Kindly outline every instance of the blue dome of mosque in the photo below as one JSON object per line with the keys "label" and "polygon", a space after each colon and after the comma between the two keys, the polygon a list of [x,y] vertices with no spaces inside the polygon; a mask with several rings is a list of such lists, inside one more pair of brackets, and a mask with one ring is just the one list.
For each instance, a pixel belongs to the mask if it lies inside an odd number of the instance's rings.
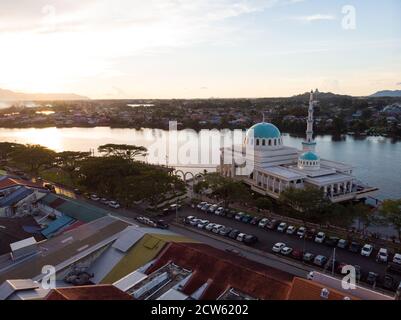
{"label": "blue dome of mosque", "polygon": [[261,138],[270,139],[279,138],[281,137],[281,133],[277,127],[270,123],[262,122],[257,124],[256,124],[249,128],[247,132],[247,136],[253,132],[254,139],[255,138]]}
{"label": "blue dome of mosque", "polygon": [[319,158],[314,152],[310,151],[307,151],[309,152],[302,153],[299,158],[300,160],[315,161],[319,160]]}

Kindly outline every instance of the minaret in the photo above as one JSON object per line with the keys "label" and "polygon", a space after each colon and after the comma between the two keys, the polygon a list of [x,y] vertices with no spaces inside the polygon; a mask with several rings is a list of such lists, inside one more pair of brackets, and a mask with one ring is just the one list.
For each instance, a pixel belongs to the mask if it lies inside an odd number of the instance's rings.
{"label": "minaret", "polygon": [[[302,144],[304,152],[305,151],[313,151],[314,153],[315,149],[316,143],[313,138],[313,126],[314,120],[313,116],[314,110],[314,105],[316,102],[313,90],[310,93],[310,98],[309,103],[308,114],[307,123],[306,138],[304,142]],[[315,94],[317,95],[318,91],[316,88]]]}

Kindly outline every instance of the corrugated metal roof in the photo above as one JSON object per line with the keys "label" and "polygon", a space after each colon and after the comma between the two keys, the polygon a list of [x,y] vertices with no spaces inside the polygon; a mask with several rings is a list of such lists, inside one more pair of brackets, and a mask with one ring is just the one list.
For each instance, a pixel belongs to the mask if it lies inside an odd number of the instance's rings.
{"label": "corrugated metal roof", "polygon": [[123,252],[127,252],[130,248],[144,236],[145,232],[142,231],[137,228],[133,227],[128,227],[116,241],[113,245],[113,247]]}
{"label": "corrugated metal roof", "polygon": [[61,216],[61,217],[54,221],[49,224],[41,233],[47,238],[48,238],[53,234],[63,227],[64,227],[74,222],[76,220],[68,216]]}
{"label": "corrugated metal roof", "polygon": [[40,200],[41,203],[51,207],[77,220],[85,222],[89,222],[100,218],[106,216],[109,212],[103,209],[89,204],[85,202],[70,198],[59,195],[52,194],[48,194]]}
{"label": "corrugated metal roof", "polygon": [[20,187],[15,191],[1,199],[0,202],[0,207],[6,207],[11,206],[23,199],[25,198],[34,192],[32,189],[29,189],[25,187]]}

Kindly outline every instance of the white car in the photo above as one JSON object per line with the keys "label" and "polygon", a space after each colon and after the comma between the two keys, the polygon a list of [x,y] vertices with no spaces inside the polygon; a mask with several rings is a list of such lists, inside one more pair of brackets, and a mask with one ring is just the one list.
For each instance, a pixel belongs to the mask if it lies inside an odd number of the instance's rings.
{"label": "white car", "polygon": [[371,254],[373,250],[373,246],[369,244],[365,244],[362,248],[361,251],[361,255],[367,257],[369,257]]}
{"label": "white car", "polygon": [[188,223],[192,226],[197,226],[201,221],[201,219],[195,218],[193,219]]}
{"label": "white car", "polygon": [[293,250],[292,248],[285,246],[285,247],[281,249],[281,254],[287,256],[291,254]]}
{"label": "white car", "polygon": [[213,204],[215,205],[210,206],[207,211],[209,213],[213,213],[217,210],[218,206],[219,205]]}
{"label": "white car", "polygon": [[242,233],[238,234],[238,235],[236,239],[237,241],[242,242],[243,242],[246,236],[246,234]]}
{"label": "white car", "polygon": [[212,230],[212,232],[218,234],[220,230],[224,228],[224,226],[222,225],[215,225],[215,226]]}
{"label": "white car", "polygon": [[185,222],[189,224],[192,220],[196,218],[197,217],[192,216],[188,216],[185,218]]}
{"label": "white car", "polygon": [[290,235],[294,234],[296,230],[296,227],[291,225],[291,226],[288,227],[286,233]]}
{"label": "white car", "polygon": [[277,228],[277,231],[280,232],[284,232],[286,230],[287,226],[288,225],[284,222],[281,222]]}
{"label": "white car", "polygon": [[280,253],[283,248],[287,246],[286,245],[285,243],[278,242],[280,243],[276,243],[272,248],[272,251],[276,253]]}
{"label": "white car", "polygon": [[94,201],[98,201],[101,199],[95,194],[93,194],[89,197]]}
{"label": "white car", "polygon": [[204,228],[210,223],[209,220],[199,220],[201,221],[197,224],[197,228],[202,229]]}
{"label": "white car", "polygon": [[116,209],[120,208],[120,204],[115,201],[110,201],[108,204],[109,206]]}
{"label": "white car", "polygon": [[263,228],[265,228],[268,223],[269,223],[269,219],[265,218],[264,218],[259,222],[258,227]]}
{"label": "white car", "polygon": [[326,237],[325,233],[323,232],[318,232],[316,236],[314,241],[317,243],[323,243]]}
{"label": "white car", "polygon": [[304,237],[306,232],[306,228],[304,227],[300,227],[297,232],[297,236],[304,238],[302,237]]}
{"label": "white car", "polygon": [[388,250],[385,248],[380,248],[379,252],[377,253],[376,260],[378,262],[387,263],[388,259]]}
{"label": "white car", "polygon": [[396,253],[393,258],[393,262],[397,264],[401,264],[401,255],[400,253]]}
{"label": "white car", "polygon": [[205,228],[206,230],[210,231],[217,225],[214,223],[209,223]]}
{"label": "white car", "polygon": [[207,202],[202,202],[197,205],[197,209],[201,209],[203,206],[207,204]]}
{"label": "white car", "polygon": [[216,215],[222,215],[220,214],[224,213],[224,208],[222,207],[220,207],[216,209],[214,213]]}

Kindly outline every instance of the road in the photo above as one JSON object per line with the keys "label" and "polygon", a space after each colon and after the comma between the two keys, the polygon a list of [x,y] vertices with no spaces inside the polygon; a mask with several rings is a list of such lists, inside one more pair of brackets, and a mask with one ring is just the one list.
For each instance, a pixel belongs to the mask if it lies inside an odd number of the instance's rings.
{"label": "road", "polygon": [[[278,242],[283,242],[294,249],[310,252],[316,255],[321,254],[329,258],[333,253],[333,248],[307,240],[301,239],[295,235],[289,235],[271,230],[262,229],[256,226],[244,223],[228,218],[206,213],[188,206],[184,206],[178,213],[178,218],[181,222],[184,217],[191,215],[230,227],[237,229],[244,233],[256,235],[260,241],[252,247],[261,251],[263,255],[252,252],[238,246],[238,242],[225,237],[216,236],[210,237],[208,232],[201,232],[193,227],[189,227],[170,226],[171,230],[212,246],[223,250],[231,248],[239,251],[244,256],[252,260],[278,269],[283,270],[295,275],[304,277],[309,270],[319,270],[317,266],[308,265],[293,259],[272,254],[271,247]],[[354,253],[337,247],[335,257],[337,262],[360,266],[363,279],[371,271],[378,273],[380,275],[379,282],[383,279],[386,265],[375,262],[376,249],[369,258],[363,257],[358,253]],[[117,216],[133,219],[140,215],[146,214],[141,208],[129,209],[113,209],[100,203],[89,200],[81,196],[75,196],[79,199],[103,208],[107,207],[108,210]],[[162,218],[167,222],[175,221],[177,217],[174,213]],[[59,193],[71,193],[68,189]]]}
{"label": "road", "polygon": [[[206,213],[189,207],[185,207],[180,212],[180,217],[185,217],[191,215],[233,228],[237,229],[245,233],[254,235],[258,237],[259,241],[253,246],[262,251],[272,253],[271,249],[274,244],[278,242],[283,242],[294,249],[310,252],[316,255],[321,254],[329,258],[333,253],[333,248],[323,244],[319,244],[309,240],[301,239],[295,235],[289,235],[275,231],[263,229],[253,225],[247,224],[228,218]],[[336,248],[336,261],[343,263],[360,266],[363,275],[371,271],[378,273],[383,277],[385,271],[386,265],[375,262],[376,251],[375,250],[369,258],[363,257],[358,253],[354,253],[344,249]]]}

